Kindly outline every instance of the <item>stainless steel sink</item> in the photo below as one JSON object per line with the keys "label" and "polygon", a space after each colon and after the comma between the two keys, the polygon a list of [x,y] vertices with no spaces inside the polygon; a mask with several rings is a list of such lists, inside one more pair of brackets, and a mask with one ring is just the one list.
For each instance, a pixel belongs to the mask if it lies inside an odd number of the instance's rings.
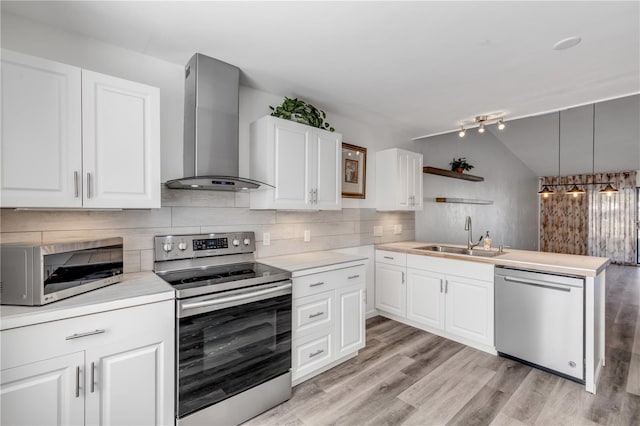
{"label": "stainless steel sink", "polygon": [[481,257],[494,257],[499,255],[503,253],[493,251],[489,251],[472,249],[470,250],[465,248],[448,246],[436,245],[430,245],[414,248],[417,250],[421,250],[435,252],[439,252],[455,254],[474,256]]}

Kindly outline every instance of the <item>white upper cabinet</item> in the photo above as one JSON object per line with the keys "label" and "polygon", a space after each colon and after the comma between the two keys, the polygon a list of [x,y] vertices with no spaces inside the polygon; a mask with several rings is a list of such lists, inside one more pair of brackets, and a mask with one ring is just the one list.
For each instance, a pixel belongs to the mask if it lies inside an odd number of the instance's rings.
{"label": "white upper cabinet", "polygon": [[250,209],[272,209],[337,210],[341,209],[341,197],[340,170],[342,135],[279,118],[266,116],[251,124],[251,178],[269,184],[275,187],[251,192]]}
{"label": "white upper cabinet", "polygon": [[160,208],[160,180],[159,89],[141,84],[89,71],[83,69],[82,74],[83,140],[84,206],[94,208]]}
{"label": "white upper cabinet", "polygon": [[395,148],[376,152],[376,209],[383,211],[413,211],[422,210],[423,200],[422,182],[423,168],[423,158],[422,154]]}
{"label": "white upper cabinet", "polygon": [[80,182],[82,169],[81,69],[70,66],[2,49],[1,90],[2,101],[1,178],[1,203],[3,207],[82,207]]}
{"label": "white upper cabinet", "polygon": [[160,208],[160,158],[159,89],[43,59],[8,51],[2,49],[2,84],[1,199],[3,207],[68,208]]}

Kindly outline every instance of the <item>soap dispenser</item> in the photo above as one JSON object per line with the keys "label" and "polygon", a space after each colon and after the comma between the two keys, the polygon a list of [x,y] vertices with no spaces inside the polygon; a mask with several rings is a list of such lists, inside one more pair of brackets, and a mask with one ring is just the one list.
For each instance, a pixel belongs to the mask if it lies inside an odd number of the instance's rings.
{"label": "soap dispenser", "polygon": [[488,231],[486,231],[486,234],[483,240],[483,246],[484,250],[491,250],[492,246],[492,241]]}

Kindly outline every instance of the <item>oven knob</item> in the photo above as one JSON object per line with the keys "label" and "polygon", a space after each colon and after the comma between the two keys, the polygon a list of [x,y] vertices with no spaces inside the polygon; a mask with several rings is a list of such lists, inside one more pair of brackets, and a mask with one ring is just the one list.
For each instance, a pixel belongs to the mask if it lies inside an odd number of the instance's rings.
{"label": "oven knob", "polygon": [[174,244],[173,242],[168,241],[163,244],[163,250],[168,253],[169,252],[173,250]]}
{"label": "oven knob", "polygon": [[238,239],[234,239],[232,242],[232,243],[234,247],[238,247],[240,244],[239,240]]}
{"label": "oven knob", "polygon": [[245,238],[243,242],[245,246],[248,246],[250,243],[250,239],[246,238]]}
{"label": "oven knob", "polygon": [[187,249],[188,246],[186,242],[182,241],[178,244],[178,246],[179,250],[183,251]]}

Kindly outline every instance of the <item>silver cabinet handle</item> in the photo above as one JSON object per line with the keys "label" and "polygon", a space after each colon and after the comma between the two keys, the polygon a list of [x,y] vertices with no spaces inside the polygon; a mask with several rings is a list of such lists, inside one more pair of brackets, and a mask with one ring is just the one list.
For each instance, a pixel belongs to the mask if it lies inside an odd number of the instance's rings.
{"label": "silver cabinet handle", "polygon": [[313,190],[310,190],[309,193],[309,203],[312,204],[313,204],[314,200],[313,202]]}
{"label": "silver cabinet handle", "polygon": [[326,282],[319,282],[311,284],[310,283],[309,287],[316,287],[322,285],[326,284],[324,283]]}
{"label": "silver cabinet handle", "polygon": [[77,366],[76,369],[76,379],[75,396],[77,399],[80,395],[80,366]]}
{"label": "silver cabinet handle", "polygon": [[442,294],[443,290],[443,281],[444,280],[440,279],[440,291]]}
{"label": "silver cabinet handle", "polygon": [[316,188],[314,192],[314,200],[317,205],[318,202],[318,189]]}
{"label": "silver cabinet handle", "polygon": [[88,332],[82,333],[77,333],[66,337],[65,340],[69,340],[76,339],[93,335],[105,333],[106,330],[102,329],[96,329],[96,330]]}
{"label": "silver cabinet handle", "polygon": [[308,357],[311,358],[312,358],[319,355],[323,353],[325,351],[322,349],[318,349],[316,352],[312,353],[310,353]]}
{"label": "silver cabinet handle", "polygon": [[88,172],[87,175],[87,198],[91,198],[92,196],[91,177],[91,173]]}
{"label": "silver cabinet handle", "polygon": [[75,198],[78,198],[79,196],[79,173],[78,171],[74,171],[74,194]]}
{"label": "silver cabinet handle", "polygon": [[449,293],[448,292],[448,280],[445,280],[445,294]]}
{"label": "silver cabinet handle", "polygon": [[387,256],[383,256],[383,258],[393,260],[394,258],[395,257]]}
{"label": "silver cabinet handle", "polygon": [[91,393],[94,393],[95,386],[95,379],[94,375],[95,369],[95,364],[93,361],[91,364],[91,371],[90,375],[91,385],[90,389]]}
{"label": "silver cabinet handle", "polygon": [[314,314],[311,314],[307,317],[311,318],[314,318],[320,316],[324,314],[324,312],[318,312]]}
{"label": "silver cabinet handle", "polygon": [[402,272],[402,284],[406,283],[405,282],[405,272]]}
{"label": "silver cabinet handle", "polygon": [[357,274],[357,275],[348,276],[348,279],[355,279],[360,277],[361,276]]}

